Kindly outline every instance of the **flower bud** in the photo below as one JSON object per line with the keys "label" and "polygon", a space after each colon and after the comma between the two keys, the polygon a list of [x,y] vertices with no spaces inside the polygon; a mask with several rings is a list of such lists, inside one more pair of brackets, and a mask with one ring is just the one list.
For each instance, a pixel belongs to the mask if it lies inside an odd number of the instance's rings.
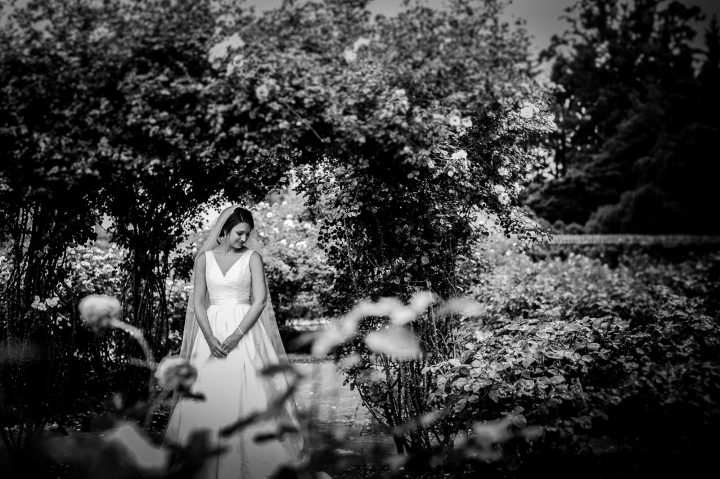
{"label": "flower bud", "polygon": [[89,295],[82,299],[78,308],[82,319],[86,326],[96,329],[103,329],[111,326],[113,321],[119,319],[121,310],[120,302],[117,298],[106,295]]}
{"label": "flower bud", "polygon": [[168,390],[173,390],[177,389],[181,391],[189,391],[197,378],[197,369],[185,359],[175,356],[169,356],[162,359],[155,372],[155,376],[161,388]]}

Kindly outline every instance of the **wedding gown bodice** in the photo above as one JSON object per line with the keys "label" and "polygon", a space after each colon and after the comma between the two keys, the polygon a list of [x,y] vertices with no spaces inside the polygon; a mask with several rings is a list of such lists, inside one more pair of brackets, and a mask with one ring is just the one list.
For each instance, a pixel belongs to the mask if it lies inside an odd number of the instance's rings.
{"label": "wedding gown bodice", "polygon": [[210,305],[215,305],[241,303],[250,303],[251,285],[251,275],[249,267],[249,259],[253,250],[248,249],[234,262],[223,276],[219,265],[212,251],[206,251],[206,282],[210,301]]}

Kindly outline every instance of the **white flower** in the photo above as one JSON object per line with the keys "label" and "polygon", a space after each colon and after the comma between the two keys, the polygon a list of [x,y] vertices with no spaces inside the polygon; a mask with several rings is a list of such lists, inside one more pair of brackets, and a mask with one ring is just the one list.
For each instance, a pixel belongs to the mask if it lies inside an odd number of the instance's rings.
{"label": "white flower", "polygon": [[507,177],[509,174],[509,170],[505,167],[503,166],[498,169],[498,173],[500,176]]}
{"label": "white flower", "polygon": [[451,159],[456,160],[467,159],[467,152],[464,150],[458,150],[451,155]]}
{"label": "white flower", "polygon": [[505,188],[503,185],[495,184],[497,185],[493,185],[493,192],[497,195],[499,195],[505,192]]}
{"label": "white flower", "polygon": [[93,328],[100,329],[111,325],[113,321],[119,318],[121,310],[120,302],[117,298],[106,295],[89,295],[82,299],[78,308],[81,315],[82,319],[86,325]]}
{"label": "white flower", "polygon": [[355,51],[350,49],[346,49],[343,53],[344,58],[347,63],[351,63],[353,62],[357,59],[357,55]]}
{"label": "white flower", "polygon": [[224,59],[227,54],[227,45],[221,42],[213,46],[209,51],[208,58],[211,63],[214,63],[220,60]]}
{"label": "white flower", "polygon": [[283,225],[288,228],[294,228],[295,226],[295,225],[292,219],[288,219],[283,222]]}
{"label": "white flower", "polygon": [[51,297],[53,298],[49,298],[45,299],[45,304],[49,307],[55,307],[57,306],[59,302],[59,298],[56,296]]}
{"label": "white flower", "polygon": [[160,387],[167,390],[173,390],[177,389],[183,391],[189,391],[197,378],[197,370],[188,360],[175,356],[166,356],[159,364],[155,372],[155,376]]}
{"label": "white flower", "polygon": [[524,118],[529,119],[533,117],[533,113],[534,113],[531,107],[527,106],[523,107],[520,111],[520,115]]}
{"label": "white flower", "polygon": [[275,215],[271,212],[268,212],[266,215],[267,218],[271,218]]}
{"label": "white flower", "polygon": [[422,353],[417,337],[412,333],[404,328],[395,326],[381,331],[372,331],[365,336],[365,343],[373,352],[387,355],[395,358],[400,361],[414,359],[420,357]]}
{"label": "white flower", "polygon": [[216,63],[226,57],[230,49],[236,50],[246,45],[239,35],[236,33],[230,37],[220,42],[212,47],[209,52],[208,58],[211,63]]}
{"label": "white flower", "polygon": [[282,245],[287,245],[287,240],[285,239],[281,239],[279,243]]}
{"label": "white flower", "polygon": [[245,45],[245,43],[239,35],[240,34],[236,33],[232,35],[232,36],[225,40],[229,48],[235,49],[239,49]]}
{"label": "white flower", "polygon": [[42,311],[46,311],[47,309],[47,305],[39,296],[35,295],[33,303],[31,304],[31,308]]}
{"label": "white flower", "polygon": [[472,122],[470,118],[463,118],[461,122],[462,126],[465,128],[471,128],[472,126]]}
{"label": "white flower", "polygon": [[307,247],[307,242],[303,240],[301,241],[297,241],[299,242],[295,243],[296,247],[300,248],[301,249],[306,249]]}
{"label": "white flower", "polygon": [[269,95],[269,91],[268,87],[264,84],[263,84],[256,87],[255,92],[256,96],[261,103],[265,102],[268,99]]}
{"label": "white flower", "polygon": [[170,458],[170,451],[166,448],[154,446],[139,430],[135,424],[130,422],[127,422],[122,425],[114,429],[104,437],[105,441],[118,444],[126,453],[129,459],[139,468],[144,469],[163,470],[167,465]]}
{"label": "white flower", "polygon": [[461,126],[461,118],[457,115],[450,115],[448,118],[448,122],[451,126],[456,127]]}
{"label": "white flower", "polygon": [[498,195],[498,199],[500,202],[501,203],[505,205],[509,204],[510,200],[510,198],[508,194],[504,192]]}
{"label": "white flower", "polygon": [[97,27],[89,34],[88,39],[92,43],[100,41],[104,39],[109,39],[114,37],[115,33],[109,29],[106,25],[101,25]]}
{"label": "white flower", "polygon": [[364,46],[368,46],[370,43],[370,39],[364,38],[365,37],[360,37],[354,42],[353,47],[353,51],[357,51],[360,48]]}
{"label": "white flower", "polygon": [[476,340],[480,342],[484,342],[485,341],[493,336],[493,332],[489,331],[476,331],[473,336]]}
{"label": "white flower", "polygon": [[216,17],[216,23],[221,24],[222,24],[226,27],[233,28],[236,24],[235,20],[233,16],[229,14],[225,14]]}
{"label": "white flower", "polygon": [[520,116],[526,119],[531,119],[535,114],[539,112],[539,109],[534,105],[527,103],[521,108],[520,112]]}

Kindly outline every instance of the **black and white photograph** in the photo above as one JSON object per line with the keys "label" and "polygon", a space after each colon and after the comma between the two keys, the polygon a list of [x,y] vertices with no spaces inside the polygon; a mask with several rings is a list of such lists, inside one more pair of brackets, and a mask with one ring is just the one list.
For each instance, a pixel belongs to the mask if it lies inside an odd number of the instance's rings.
{"label": "black and white photograph", "polygon": [[1,479],[692,479],[712,475],[720,441],[720,0],[0,0],[0,475]]}

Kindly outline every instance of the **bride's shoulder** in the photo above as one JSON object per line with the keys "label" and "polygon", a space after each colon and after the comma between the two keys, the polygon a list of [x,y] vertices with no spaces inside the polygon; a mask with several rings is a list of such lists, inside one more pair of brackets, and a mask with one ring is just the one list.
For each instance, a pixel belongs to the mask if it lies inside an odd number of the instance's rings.
{"label": "bride's shoulder", "polygon": [[204,251],[203,253],[199,254],[195,257],[195,265],[198,266],[204,266],[206,262],[206,258],[208,253],[212,251]]}
{"label": "bride's shoulder", "polygon": [[262,255],[258,251],[253,249],[249,249],[250,252],[249,257],[249,261],[254,262],[258,262],[258,260],[261,264],[263,262]]}

